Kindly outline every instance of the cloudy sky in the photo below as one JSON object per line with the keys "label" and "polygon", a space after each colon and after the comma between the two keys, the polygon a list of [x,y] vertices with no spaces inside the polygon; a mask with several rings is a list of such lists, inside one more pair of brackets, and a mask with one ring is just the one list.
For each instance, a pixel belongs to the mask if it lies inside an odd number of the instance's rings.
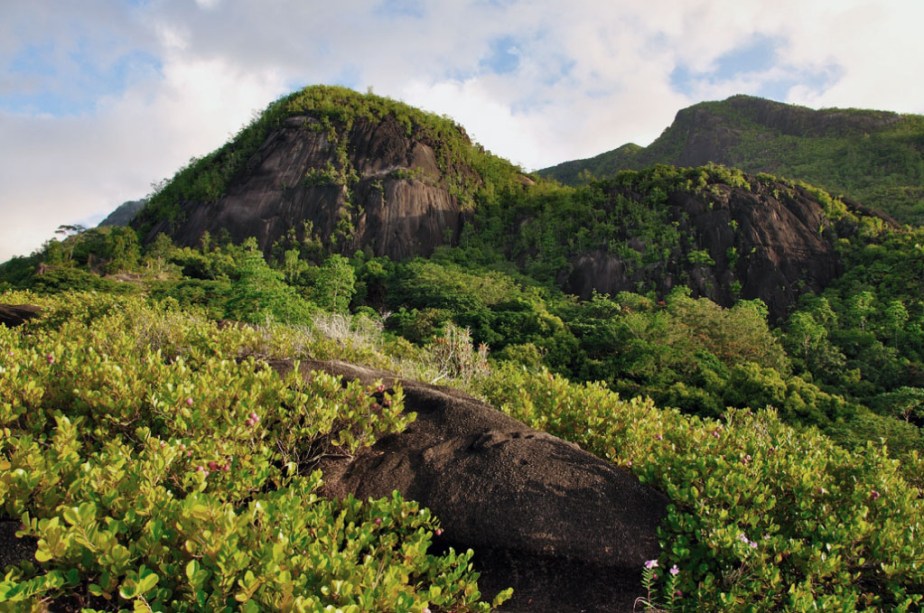
{"label": "cloudy sky", "polygon": [[486,148],[531,170],[571,159],[588,157],[630,142],[647,145],[671,122],[677,110],[694,103],[745,93],[813,107],[858,107],[924,114],[924,3],[920,0],[79,0],[0,0],[0,261],[35,250],[62,224],[93,225],[121,202],[142,197],[191,158],[214,150],[275,98],[312,83],[339,84],[388,96],[456,119]]}

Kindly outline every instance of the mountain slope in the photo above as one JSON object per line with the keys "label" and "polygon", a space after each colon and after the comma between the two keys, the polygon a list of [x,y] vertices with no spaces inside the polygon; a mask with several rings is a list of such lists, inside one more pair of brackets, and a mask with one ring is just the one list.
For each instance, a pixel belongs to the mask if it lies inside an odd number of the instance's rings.
{"label": "mountain slope", "polygon": [[98,224],[99,227],[112,226],[128,226],[137,214],[146,204],[146,200],[142,199],[140,200],[134,200],[125,202],[114,210]]}
{"label": "mountain slope", "polygon": [[622,169],[638,169],[658,163],[692,166],[713,162],[736,167],[751,173],[765,172],[803,180],[858,200],[869,206],[891,214],[904,223],[924,224],[924,116],[898,114],[880,111],[847,109],[815,110],[747,96],[734,96],[719,102],[703,102],[679,111],[673,123],[649,146],[644,148],[629,144],[589,159],[568,162],[543,170],[539,174],[568,183],[576,183],[584,172],[600,178]]}
{"label": "mountain slope", "polygon": [[342,87],[309,87],[277,101],[225,146],[183,169],[157,193],[133,224],[148,242],[162,231],[182,245],[195,245],[205,232],[227,235],[237,243],[253,235],[266,253],[283,237],[293,242],[318,241],[327,250],[348,253],[367,248],[374,254],[398,258],[430,254],[437,246],[457,242],[463,213],[471,209],[478,192],[518,177],[520,171],[472,144],[462,128],[448,120],[375,95],[361,95]]}
{"label": "mountain slope", "polygon": [[[341,88],[312,86],[273,103],[257,120],[220,149],[189,165],[154,195],[133,223],[148,243],[162,231],[180,245],[196,246],[206,233],[240,242],[252,235],[265,255],[280,243],[287,249],[312,244],[316,257],[359,252],[399,260],[432,255],[439,246],[467,246],[468,253],[493,254],[495,265],[512,262],[529,276],[587,299],[593,292],[652,291],[662,296],[682,285],[727,307],[739,298],[764,300],[776,320],[786,315],[803,291],[822,291],[840,272],[828,194],[768,178],[749,176],[714,165],[682,172],[663,167],[584,188],[557,187],[550,183],[537,184],[512,165],[481,150],[455,123],[394,101]],[[770,120],[792,132],[804,129],[797,116]],[[625,146],[621,155],[642,158],[648,153]],[[681,151],[683,162],[692,162],[696,147]],[[662,148],[675,141],[674,137],[661,139]],[[835,121],[830,130],[846,130]]]}

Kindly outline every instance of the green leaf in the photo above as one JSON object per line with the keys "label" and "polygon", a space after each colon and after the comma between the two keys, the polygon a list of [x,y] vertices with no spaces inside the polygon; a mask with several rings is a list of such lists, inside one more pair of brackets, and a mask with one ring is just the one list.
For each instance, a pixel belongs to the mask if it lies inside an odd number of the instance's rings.
{"label": "green leaf", "polygon": [[185,571],[187,578],[191,585],[196,586],[196,577],[199,571],[200,566],[197,560],[191,560],[186,566]]}

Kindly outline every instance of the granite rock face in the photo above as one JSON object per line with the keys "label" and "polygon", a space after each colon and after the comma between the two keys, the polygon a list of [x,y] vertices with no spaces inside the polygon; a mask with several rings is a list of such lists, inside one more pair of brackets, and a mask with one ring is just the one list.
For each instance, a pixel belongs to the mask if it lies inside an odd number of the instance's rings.
{"label": "granite rock face", "polygon": [[704,296],[723,306],[731,306],[737,298],[762,300],[768,307],[772,319],[782,319],[805,291],[820,292],[843,271],[835,246],[835,232],[820,203],[803,188],[754,182],[751,189],[721,185],[705,195],[678,190],[667,195],[668,215],[682,235],[692,237],[692,245],[708,254],[713,263],[704,265],[691,262],[689,250],[675,252],[669,261],[633,270],[615,255],[599,252],[578,254],[572,258],[570,276],[561,281],[566,290],[588,299],[594,291],[612,294],[634,290],[641,283],[655,287],[662,295],[678,285],[688,285],[695,297]]}
{"label": "granite rock face", "polygon": [[[225,194],[213,203],[186,203],[184,218],[174,225],[163,219],[148,232],[147,241],[161,231],[170,234],[179,245],[196,245],[206,230],[215,237],[227,233],[236,243],[254,235],[265,253],[292,229],[304,240],[308,221],[313,238],[346,254],[366,247],[375,255],[398,259],[430,255],[437,246],[457,242],[462,223],[462,210],[439,167],[433,145],[412,138],[393,116],[376,122],[361,117],[342,137],[346,143],[333,142],[317,120],[307,116],[291,116],[269,134],[257,152],[248,160],[246,170],[229,183]],[[345,181],[343,176],[353,173],[353,180]]]}
{"label": "granite rock face", "polygon": [[0,323],[11,328],[21,325],[41,314],[41,308],[37,306],[25,304],[21,305],[0,304]]}
{"label": "granite rock face", "polygon": [[[330,460],[323,464],[326,495],[341,497],[349,493],[361,498],[389,496],[394,489],[430,508],[440,519],[445,531],[436,545],[476,550],[476,568],[482,573],[481,585],[487,594],[511,586],[516,594],[508,609],[537,611],[630,610],[639,592],[639,572],[645,561],[659,554],[656,528],[666,513],[667,498],[659,492],[640,483],[633,475],[558,438],[532,429],[476,399],[454,390],[401,380],[405,396],[405,410],[417,413],[417,419],[404,432],[384,438],[352,459]],[[381,378],[389,386],[398,382],[389,374],[337,362],[303,363],[304,376],[318,369],[369,383]],[[275,363],[278,369],[292,368],[286,363]]]}

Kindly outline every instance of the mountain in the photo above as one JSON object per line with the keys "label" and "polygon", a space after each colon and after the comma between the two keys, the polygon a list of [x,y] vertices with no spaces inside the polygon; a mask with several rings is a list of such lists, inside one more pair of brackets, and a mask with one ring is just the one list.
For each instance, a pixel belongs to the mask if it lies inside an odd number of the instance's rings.
{"label": "mountain", "polygon": [[138,200],[126,201],[114,210],[104,219],[98,225],[99,227],[114,226],[128,226],[137,214],[148,202],[144,199]]}
{"label": "mountain", "polygon": [[748,96],[739,95],[717,102],[703,102],[679,111],[673,123],[648,147],[629,144],[589,159],[572,161],[539,171],[539,175],[574,184],[586,173],[600,178],[624,169],[639,169],[658,163],[695,167],[711,162],[736,167],[751,173],[765,172],[802,180],[822,187],[836,194],[842,194],[889,214],[904,223],[924,224],[924,116],[899,114],[881,111],[848,109],[811,109]]}
{"label": "mountain", "polygon": [[[802,181],[720,165],[651,165],[569,185],[523,172],[480,148],[453,122],[383,98],[330,87],[310,87],[276,102],[224,146],[187,166],[156,192],[129,227],[79,228],[32,255],[0,265],[0,288],[9,323],[0,326],[0,420],[10,435],[0,454],[6,498],[0,521],[1,556],[0,602],[55,601],[55,609],[109,608],[117,597],[159,610],[229,606],[257,609],[488,610],[515,586],[509,610],[772,609],[916,610],[924,600],[921,533],[924,523],[924,226],[900,225],[853,200]],[[784,109],[761,120],[813,144],[866,128],[874,141],[897,115],[849,113],[824,125]],[[720,140],[675,137],[677,150],[722,152],[752,133],[729,127]],[[637,511],[639,484],[659,490],[648,513]],[[638,159],[649,150],[626,145],[619,155]]]}
{"label": "mountain", "polygon": [[[835,220],[839,214],[822,204],[820,194],[809,187],[746,175],[718,167],[697,168],[688,173],[659,167],[603,183],[606,207],[651,211],[661,218],[660,229],[647,232],[627,222],[609,237],[608,247],[572,253],[569,270],[561,285],[568,291],[588,300],[594,292],[614,295],[622,291],[637,291],[639,287],[651,288],[663,296],[680,284],[690,288],[694,296],[704,296],[721,305],[731,306],[739,299],[761,299],[775,319],[783,317],[804,291],[820,292],[843,271],[835,243],[838,235]],[[663,195],[660,202],[651,203],[651,194]],[[648,199],[650,208],[638,205],[641,198]],[[619,241],[622,248],[612,249],[613,241]]]}
{"label": "mountain", "polygon": [[148,241],[162,231],[182,245],[196,245],[206,231],[213,235],[225,234],[237,243],[252,235],[267,254],[276,242],[287,237],[295,241],[318,240],[327,250],[348,253],[367,248],[375,255],[402,258],[431,254],[437,246],[457,243],[464,214],[472,209],[476,193],[492,186],[491,171],[502,181],[520,175],[516,168],[473,145],[463,129],[448,119],[425,113],[398,102],[337,87],[311,87],[277,101],[224,147],[190,164],[160,190],[133,223]]}
{"label": "mountain", "polygon": [[310,87],[273,103],[258,119],[220,149],[192,163],[159,190],[132,223],[147,243],[163,232],[180,245],[196,246],[206,233],[240,242],[253,235],[263,253],[270,254],[275,244],[320,246],[321,252],[351,255],[359,251],[398,260],[431,255],[440,246],[462,246],[514,263],[526,273],[588,299],[593,292],[652,291],[664,295],[680,284],[727,307],[739,298],[764,300],[775,319],[784,316],[803,292],[823,290],[840,271],[833,222],[820,198],[827,195],[772,178],[748,176],[715,165],[685,172],[662,168],[584,188],[563,188],[535,180],[471,142],[462,128],[448,120],[387,99],[334,87]]}

